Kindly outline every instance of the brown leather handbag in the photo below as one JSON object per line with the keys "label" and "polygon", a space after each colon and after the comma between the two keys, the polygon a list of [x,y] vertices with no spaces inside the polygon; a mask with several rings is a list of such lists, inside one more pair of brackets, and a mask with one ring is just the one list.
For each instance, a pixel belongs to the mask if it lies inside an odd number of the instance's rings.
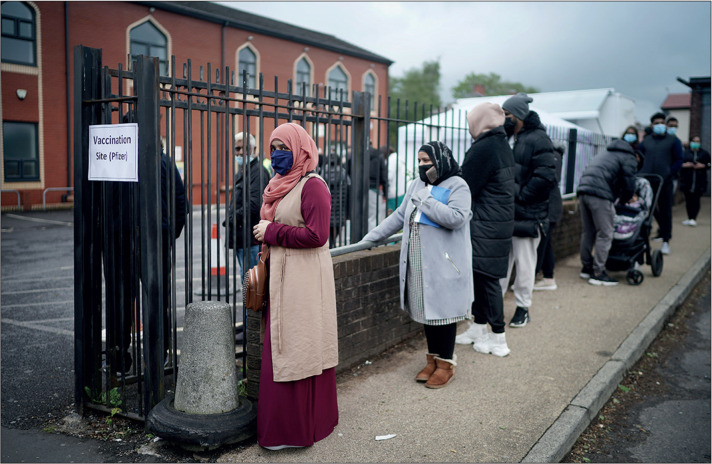
{"label": "brown leather handbag", "polygon": [[254,311],[261,311],[267,307],[267,267],[266,262],[269,256],[269,247],[265,246],[262,251],[258,254],[258,263],[248,271],[245,277],[245,281],[243,285],[243,289],[244,303],[245,307]]}

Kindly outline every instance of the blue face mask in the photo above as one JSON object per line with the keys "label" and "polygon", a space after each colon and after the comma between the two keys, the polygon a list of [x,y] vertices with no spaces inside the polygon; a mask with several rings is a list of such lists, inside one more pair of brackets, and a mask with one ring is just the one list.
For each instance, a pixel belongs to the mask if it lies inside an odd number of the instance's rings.
{"label": "blue face mask", "polygon": [[701,145],[700,142],[690,142],[690,148],[693,150],[699,150]]}
{"label": "blue face mask", "polygon": [[666,128],[665,124],[657,124],[653,126],[653,132],[658,135],[662,135],[666,133]]}
{"label": "blue face mask", "polygon": [[626,133],[623,138],[626,142],[631,143],[636,142],[638,139],[636,135],[635,134],[627,133]]}
{"label": "blue face mask", "polygon": [[239,168],[240,167],[244,164],[244,157],[242,156],[236,156],[235,159],[236,166]]}
{"label": "blue face mask", "polygon": [[271,166],[275,172],[281,175],[286,175],[293,166],[293,154],[291,151],[281,150],[276,150],[271,153]]}
{"label": "blue face mask", "polygon": [[668,126],[667,131],[670,135],[676,135],[678,127],[669,127]]}

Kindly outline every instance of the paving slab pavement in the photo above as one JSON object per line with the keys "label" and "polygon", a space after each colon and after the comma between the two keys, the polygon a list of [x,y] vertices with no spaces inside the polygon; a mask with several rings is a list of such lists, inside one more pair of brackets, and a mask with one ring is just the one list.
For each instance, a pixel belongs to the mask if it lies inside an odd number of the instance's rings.
{"label": "paving slab pavement", "polygon": [[[596,287],[579,278],[580,263],[577,255],[556,263],[557,290],[535,292],[531,309],[531,321],[524,329],[507,328],[507,338],[511,353],[506,359],[475,353],[470,346],[457,346],[458,363],[456,381],[442,390],[430,390],[414,382],[413,377],[423,366],[426,351],[424,338],[416,337],[402,348],[359,368],[356,376],[347,372],[338,378],[339,424],[330,436],[310,448],[267,451],[255,444],[244,450],[225,452],[218,462],[555,462],[561,459],[609,396],[626,370],[637,360],[657,334],[665,320],[691,291],[710,265],[710,199],[705,196],[697,228],[683,226],[684,204],[675,206],[671,255],[665,256],[662,275],[653,278],[649,265],[643,265],[644,281],[639,287],[625,284],[625,272],[610,274],[622,281],[617,287]],[[515,309],[513,295],[509,291],[505,299],[505,319],[510,321]],[[395,434],[392,439],[376,441],[375,436]],[[662,244],[652,243],[653,250]]]}

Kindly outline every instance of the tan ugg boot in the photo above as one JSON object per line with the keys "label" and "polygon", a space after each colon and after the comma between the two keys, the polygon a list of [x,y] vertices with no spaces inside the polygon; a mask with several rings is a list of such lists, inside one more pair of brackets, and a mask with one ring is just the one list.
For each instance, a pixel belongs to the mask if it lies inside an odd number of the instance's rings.
{"label": "tan ugg boot", "polygon": [[427,362],[425,368],[420,371],[415,378],[416,382],[427,382],[427,381],[436,369],[435,357],[439,355],[435,354],[428,353],[426,354]]}
{"label": "tan ugg boot", "polygon": [[[436,389],[446,387],[455,377],[455,369],[456,363],[455,359],[447,360],[439,357],[435,357],[436,369],[434,373],[429,378],[425,385],[428,388]],[[457,358],[454,355],[453,358]]]}

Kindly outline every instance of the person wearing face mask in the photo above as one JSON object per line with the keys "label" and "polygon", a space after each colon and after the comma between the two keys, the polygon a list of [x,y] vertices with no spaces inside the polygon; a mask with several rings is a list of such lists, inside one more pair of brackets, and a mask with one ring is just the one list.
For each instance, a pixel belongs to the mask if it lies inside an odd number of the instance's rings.
{"label": "person wearing face mask", "polygon": [[447,386],[455,377],[456,358],[454,352],[457,322],[465,319],[473,301],[472,245],[470,240],[471,194],[467,184],[461,176],[461,171],[449,148],[441,142],[433,141],[422,146],[418,151],[419,177],[409,182],[403,201],[384,221],[366,235],[362,241],[378,242],[403,229],[400,256],[400,306],[415,321],[423,324],[427,344],[426,365],[415,377],[415,381],[424,383],[427,388],[441,388]]}
{"label": "person wearing face mask", "polygon": [[[474,141],[465,156],[462,167],[463,177],[471,190],[473,215],[470,224],[473,258],[474,300],[471,310],[474,321],[465,332],[456,337],[456,344],[473,344],[473,349],[477,352],[503,357],[511,353],[506,343],[502,293],[499,280],[506,276],[514,226],[514,185],[515,165],[512,151],[507,142],[503,125],[505,121],[504,112],[500,106],[492,103],[483,103],[474,107],[467,115],[468,127]],[[493,332],[488,332],[488,323]]]}
{"label": "person wearing face mask", "polygon": [[624,141],[629,143],[635,151],[638,151],[640,141],[638,135],[638,129],[632,125],[627,127],[621,137]]}
{"label": "person wearing face mask", "polygon": [[338,346],[335,287],[332,261],[329,249],[329,235],[331,196],[325,181],[316,173],[318,154],[315,142],[299,124],[286,123],[277,127],[270,136],[271,163],[276,173],[264,190],[260,221],[253,229],[255,238],[269,248],[268,269],[268,306],[263,312],[264,334],[257,417],[257,440],[259,445],[270,450],[309,446],[331,434],[338,422],[338,413],[335,368],[338,362]]}
{"label": "person wearing face mask", "polygon": [[699,136],[693,136],[690,142],[689,148],[685,150],[683,163],[681,167],[679,185],[681,191],[685,194],[686,208],[688,219],[681,224],[694,227],[698,224],[696,220],[700,210],[700,202],[701,196],[707,191],[707,172],[710,168],[710,153],[701,148],[701,140]]}
{"label": "person wearing face mask", "polygon": [[553,145],[537,113],[529,110],[529,103],[533,101],[531,97],[521,92],[506,100],[502,106],[506,117],[504,128],[508,135],[513,136],[513,151],[515,163],[515,219],[512,243],[512,250],[509,257],[507,276],[500,280],[503,296],[507,289],[513,267],[516,265],[516,275],[513,287],[516,306],[515,314],[510,322],[510,327],[524,327],[530,320],[529,307],[531,306],[537,259],[537,248],[542,236],[548,229],[548,214],[550,193],[552,189],[557,188],[556,171],[556,164]]}
{"label": "person wearing face mask", "polygon": [[[654,240],[663,242],[660,251],[664,254],[670,254],[670,248],[669,244],[672,234],[673,179],[683,163],[683,151],[681,142],[677,137],[667,133],[664,113],[655,113],[651,118],[651,134],[645,136],[638,148],[645,157],[640,174],[656,174],[661,176],[663,180],[654,216],[658,224],[658,236]],[[650,182],[655,192],[658,188],[655,182]]]}
{"label": "person wearing face mask", "polygon": [[[251,230],[259,221],[259,213],[262,203],[262,192],[270,180],[269,173],[259,161],[255,136],[241,132],[234,136],[235,167],[234,188],[229,202],[226,220],[222,225],[227,225],[227,233],[228,247],[235,250],[241,274],[256,264],[259,250],[259,243],[252,237]],[[248,263],[243,266],[244,243],[243,230],[247,230]],[[244,219],[247,218],[247,228],[243,229]],[[250,160],[246,165],[245,159]],[[248,179],[247,184],[244,179]]]}

